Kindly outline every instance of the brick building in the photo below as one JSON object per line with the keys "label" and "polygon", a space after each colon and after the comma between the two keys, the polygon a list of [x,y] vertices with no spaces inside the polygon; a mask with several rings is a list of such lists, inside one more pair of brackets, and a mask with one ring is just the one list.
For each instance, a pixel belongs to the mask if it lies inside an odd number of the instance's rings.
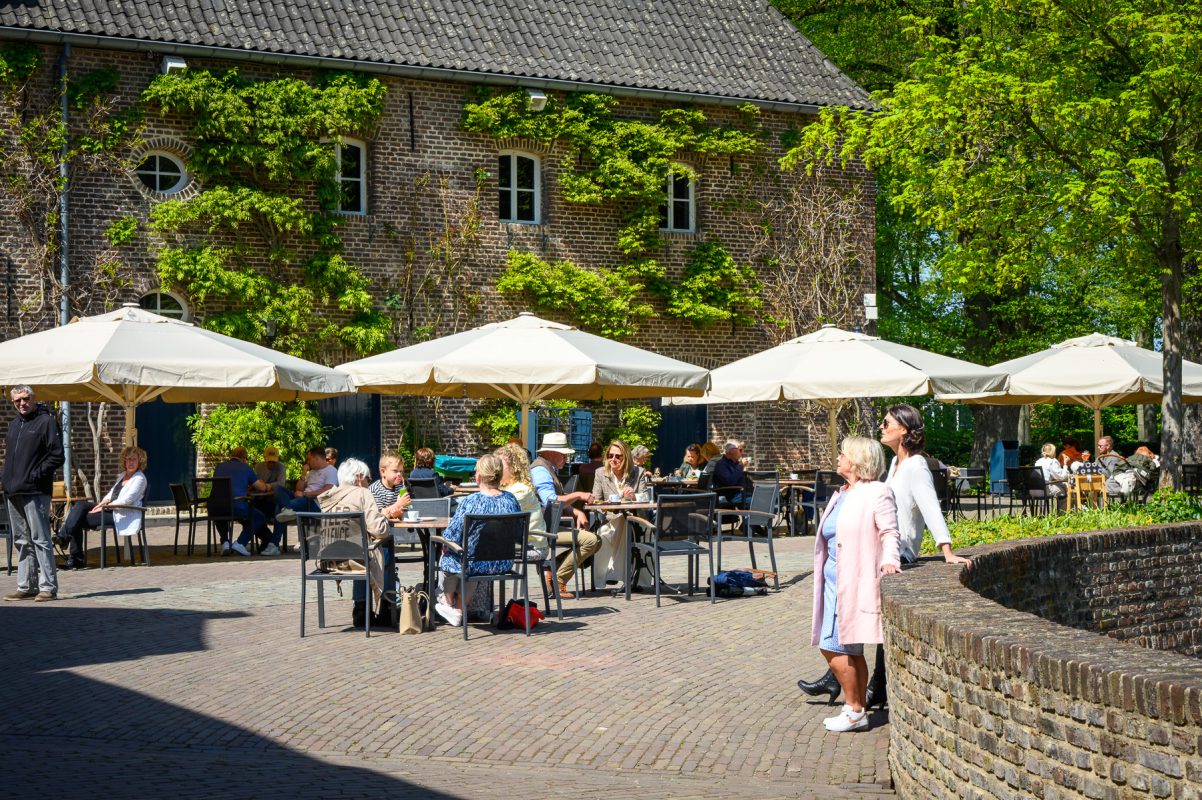
{"label": "brick building", "polygon": [[[510,249],[596,268],[618,264],[619,207],[568,203],[560,189],[562,148],[539,142],[496,139],[462,130],[463,107],[474,86],[524,88],[537,106],[539,96],[585,91],[614,96],[619,117],[650,120],[669,107],[700,107],[712,125],[735,124],[744,102],[758,105],[769,151],[754,164],[741,157],[677,154],[697,175],[696,181],[667,181],[664,205],[673,209],[655,256],[676,277],[698,244],[717,237],[739,263],[752,264],[764,275],[778,268],[757,238],[757,221],[734,209],[746,196],[782,201],[807,178],[775,168],[788,140],[825,105],[867,107],[870,99],[767,3],[748,0],[686,0],[672,4],[522,0],[483,4],[457,2],[345,4],[320,0],[263,0],[233,6],[218,0],[114,3],[95,0],[0,4],[0,47],[20,42],[38,46],[43,58],[27,96],[55,108],[59,79],[103,66],[117,68],[116,104],[133,106],[154,76],[169,69],[218,70],[235,66],[245,78],[299,77],[308,81],[321,70],[342,69],[371,74],[387,86],[383,117],[373,129],[343,140],[343,163],[346,258],[368,276],[379,308],[402,277],[426,279],[393,328],[396,344],[405,344],[420,326],[437,336],[517,314],[529,304],[494,289]],[[103,259],[105,228],[120,215],[145,220],[153,206],[167,197],[185,198],[205,190],[188,172],[190,120],[153,115],[125,173],[97,170],[72,179],[68,190],[67,252],[72,275]],[[794,404],[668,409],[662,438],[661,464],[679,463],[676,440],[741,435],[758,465],[811,463],[821,458],[823,418]],[[52,268],[11,201],[0,205],[0,269],[5,270],[5,338],[56,324],[58,296]],[[344,427],[367,426],[368,445],[356,439],[355,453],[392,445],[414,418],[446,451],[474,452],[480,445],[465,422],[468,402],[357,398],[325,407]],[[715,367],[775,344],[782,330],[767,320],[782,300],[768,295],[761,324],[701,328],[662,313],[639,326],[629,343],[702,365]],[[849,300],[820,319],[809,309],[793,309],[802,322],[836,321],[849,327],[862,321],[861,293],[874,291],[874,195],[871,177],[856,165],[823,178],[853,200],[853,214],[840,222],[851,243],[850,265],[837,275]],[[215,309],[160,283],[154,268],[156,243],[145,233],[121,254],[123,279],[86,298],[88,314],[130,301],[197,320]],[[474,201],[482,214],[480,236],[448,282],[436,259],[412,244],[433,241]],[[181,409],[147,409],[138,427],[154,463],[179,457]],[[91,453],[92,442],[82,419],[73,424],[76,453]],[[330,350],[320,360],[338,364],[354,355]],[[598,427],[617,412],[610,405],[597,408]],[[75,131],[87,123],[68,111],[68,125]]]}

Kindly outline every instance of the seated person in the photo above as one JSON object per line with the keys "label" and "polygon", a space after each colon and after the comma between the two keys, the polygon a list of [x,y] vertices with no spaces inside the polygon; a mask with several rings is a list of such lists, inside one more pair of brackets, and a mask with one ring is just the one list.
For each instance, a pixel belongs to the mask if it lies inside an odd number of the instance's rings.
{"label": "seated person", "polygon": [[1140,446],[1128,460],[1136,477],[1136,488],[1140,493],[1154,491],[1158,484],[1160,464],[1159,457],[1146,446]]}
{"label": "seated person", "polygon": [[636,445],[631,451],[631,458],[634,464],[650,476],[651,469],[649,465],[651,454],[650,450],[645,445]]}
{"label": "seated person", "polygon": [[717,467],[722,455],[722,449],[715,443],[711,441],[707,441],[701,445],[701,465],[700,463],[701,474],[707,474],[712,475]]}
{"label": "seated person", "polygon": [[[517,445],[507,444],[497,449],[493,454],[501,459],[503,469],[500,487],[516,498],[522,511],[530,514],[529,532],[534,533],[546,533],[546,523],[543,512],[543,507],[533,487],[529,471],[529,461],[524,449]],[[550,557],[548,541],[545,537],[531,537],[527,559],[532,562],[542,562]],[[559,588],[561,595],[568,598],[574,597],[561,582]],[[544,575],[545,582],[554,589],[548,569]],[[570,543],[570,532],[567,541]]]}
{"label": "seated person", "polygon": [[596,472],[604,466],[602,455],[605,447],[599,442],[592,442],[587,452],[589,461],[580,465],[577,471],[578,479],[578,488],[582,491],[591,492],[594,483]]}
{"label": "seated person", "polygon": [[395,451],[384,451],[379,460],[380,478],[370,485],[369,489],[382,513],[390,520],[397,520],[402,518],[405,509],[410,505],[412,500],[404,485],[404,467],[403,458]]}
{"label": "seated person", "polygon": [[[598,503],[635,499],[638,495],[647,492],[647,476],[644,470],[633,464],[627,446],[620,440],[613,440],[606,450],[607,465],[597,473],[593,491],[593,500]],[[602,543],[593,561],[593,571],[594,583],[616,584],[623,590],[627,582],[629,562],[628,525],[625,515],[606,511],[603,523],[597,531]]]}
{"label": "seated person", "polygon": [[1057,461],[1055,445],[1051,443],[1045,443],[1041,449],[1041,457],[1033,465],[1041,469],[1048,491],[1049,496],[1055,497],[1065,495],[1068,476],[1068,470]]}
{"label": "seated person", "polygon": [[[384,592],[391,591],[394,582],[386,569],[392,538],[387,519],[381,511],[373,494],[366,488],[371,482],[370,471],[365,462],[349,457],[337,470],[338,484],[319,494],[316,501],[322,512],[363,512],[369,539],[371,558],[366,566],[356,561],[334,562],[325,568],[332,572],[361,572],[366,568],[369,574],[372,602],[373,624],[392,625],[392,607],[384,601]],[[366,590],[361,582],[354,582],[352,593],[353,600],[352,621],[355,627],[363,627],[366,614]]]}
{"label": "seated person", "polygon": [[278,508],[272,542],[278,545],[286,530],[287,523],[295,521],[295,511],[315,512],[320,510],[316,501],[317,496],[338,485],[337,471],[326,461],[325,448],[312,446],[307,453],[307,464],[308,470],[302,478],[297,481],[295,491],[290,493],[284,488],[277,488],[276,493],[276,500]]}
{"label": "seated person", "polygon": [[213,473],[213,478],[226,478],[230,480],[233,503],[231,509],[233,515],[244,520],[241,534],[236,542],[230,544],[231,523],[222,521],[215,522],[222,544],[222,555],[227,555],[232,551],[244,556],[251,556],[248,546],[253,535],[259,536],[260,540],[267,540],[268,544],[260,548],[261,555],[278,555],[280,551],[278,545],[279,539],[268,537],[265,515],[257,508],[251,506],[248,496],[251,491],[266,492],[270,490],[268,486],[257,478],[255,472],[247,463],[247,450],[241,446],[230,450],[228,459],[217,466]]}
{"label": "seated person", "polygon": [[273,491],[278,488],[286,488],[286,466],[281,462],[278,448],[274,446],[269,446],[264,449],[262,461],[255,465],[254,469],[257,479],[263,482]]}
{"label": "seated person", "polygon": [[[504,468],[501,459],[489,453],[477,461],[475,479],[480,491],[461,499],[450,523],[442,535],[446,540],[471,549],[479,536],[479,530],[465,530],[465,517],[469,514],[509,514],[522,512],[515,496],[499,488]],[[435,609],[442,618],[452,625],[461,624],[467,599],[460,570],[460,554],[446,550],[439,562],[441,584]],[[468,574],[489,574],[507,571],[512,567],[512,561],[468,562]]]}
{"label": "seated person", "polygon": [[61,569],[86,569],[86,557],[82,545],[84,529],[97,530],[104,524],[113,525],[118,536],[128,536],[137,534],[142,523],[141,515],[134,512],[106,509],[113,505],[140,505],[147,487],[147,481],[144,474],[147,462],[147,453],[138,447],[128,446],[121,450],[120,459],[123,470],[109,492],[98,503],[87,500],[75,501],[55,538],[59,545],[68,548],[68,559]]}
{"label": "seated person", "polygon": [[331,446],[324,449],[324,454],[327,465],[333,468],[337,468],[338,457],[339,453],[337,449]]}
{"label": "seated person", "polygon": [[745,508],[749,499],[751,486],[749,480],[746,476],[743,460],[744,446],[743,442],[736,440],[728,440],[725,445],[723,458],[718,459],[715,467],[712,487],[717,492],[724,505],[736,508]]}
{"label": "seated person", "polygon": [[435,488],[441,498],[451,495],[454,491],[433,468],[435,463],[435,454],[432,449],[423,447],[417,450],[414,455],[414,467],[408,476],[410,480],[428,480],[433,479]]}
{"label": "seated person", "polygon": [[1067,435],[1064,439],[1064,447],[1059,456],[1059,460],[1062,466],[1071,470],[1073,464],[1079,464],[1085,460],[1084,454],[1081,451],[1075,438]]}
{"label": "seated person", "polygon": [[[587,516],[581,509],[572,506],[573,502],[592,501],[592,493],[582,491],[565,493],[558,475],[568,456],[576,452],[567,446],[567,437],[560,433],[549,433],[544,435],[538,456],[530,465],[531,481],[543,508],[557,500],[563,504],[563,519],[573,519],[577,530],[577,552],[568,551],[561,559],[556,575],[557,582],[565,589],[579,565],[595,554],[600,546],[600,538],[590,530]],[[570,544],[572,540],[570,530],[557,532],[557,544]]]}
{"label": "seated person", "polygon": [[1133,492],[1137,478],[1128,460],[1114,449],[1114,441],[1112,436],[1104,435],[1098,439],[1097,446],[1098,452],[1096,462],[1107,477],[1106,483],[1108,495],[1126,498]]}
{"label": "seated person", "polygon": [[677,477],[684,478],[697,477],[700,473],[703,462],[701,455],[701,445],[696,443],[687,445],[681,465],[674,471],[673,475]]}

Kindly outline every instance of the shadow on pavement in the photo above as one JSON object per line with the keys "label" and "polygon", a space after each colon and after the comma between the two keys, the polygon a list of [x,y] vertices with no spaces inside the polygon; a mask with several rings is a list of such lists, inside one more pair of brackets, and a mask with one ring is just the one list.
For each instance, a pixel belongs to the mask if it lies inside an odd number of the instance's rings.
{"label": "shadow on pavement", "polygon": [[[0,671],[0,701],[8,719],[0,743],[6,756],[5,795],[10,797],[103,798],[324,798],[329,797],[454,798],[374,770],[318,759],[280,745],[259,734],[137,691],[146,672],[138,668],[139,659],[203,657],[208,648],[205,626],[209,620],[246,616],[243,612],[186,614],[116,608],[84,608],[9,602],[0,604]],[[245,664],[245,675],[212,675],[213,706],[236,704],[243,679],[270,677],[271,662],[269,653]],[[75,674],[74,668],[129,662],[119,685]],[[320,692],[282,694],[298,704],[321,704]],[[171,686],[155,685],[154,692],[170,695]]]}

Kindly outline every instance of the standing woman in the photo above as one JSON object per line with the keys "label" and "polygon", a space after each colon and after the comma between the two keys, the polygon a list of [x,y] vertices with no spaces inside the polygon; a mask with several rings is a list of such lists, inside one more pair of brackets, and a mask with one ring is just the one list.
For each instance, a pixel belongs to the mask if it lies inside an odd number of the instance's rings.
{"label": "standing woman", "polygon": [[836,733],[868,728],[866,700],[868,673],[862,645],[884,642],[880,614],[880,575],[899,573],[897,510],[890,489],[878,479],[884,468],[884,457],[880,444],[863,436],[844,439],[837,461],[837,473],[848,482],[830,501],[819,524],[815,545],[814,567],[815,581],[811,643],[819,646],[847,700],[840,713],[823,721],[826,729]]}
{"label": "standing woman", "polygon": [[[925,445],[924,425],[920,412],[911,405],[897,405],[889,409],[880,425],[880,442],[895,452],[885,483],[892,491],[896,502],[900,543],[899,548],[901,561],[907,564],[915,562],[920,549],[924,529],[929,529],[946,562],[950,564],[971,564],[971,560],[955,555],[952,550],[950,534],[942,514],[931,471],[921,454]],[[867,700],[868,705],[883,705],[887,700],[883,648],[878,648]],[[815,683],[799,679],[798,687],[811,697],[828,693],[833,703],[838,696],[841,687],[829,671]]]}
{"label": "standing woman", "polygon": [[[595,475],[593,493],[594,502],[605,502],[615,496],[625,501],[634,500],[637,495],[646,491],[646,472],[632,463],[629,448],[620,440],[614,440],[606,449],[605,464]],[[606,513],[604,522],[597,532],[601,539],[601,544],[593,559],[594,581],[599,583],[598,575],[608,584],[620,583],[624,587],[628,578],[627,529],[625,516],[615,513]]]}

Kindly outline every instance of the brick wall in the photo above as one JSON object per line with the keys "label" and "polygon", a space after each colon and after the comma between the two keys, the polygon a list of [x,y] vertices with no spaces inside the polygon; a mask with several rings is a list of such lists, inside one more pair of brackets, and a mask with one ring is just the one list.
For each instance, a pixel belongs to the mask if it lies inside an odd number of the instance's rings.
{"label": "brick wall", "polygon": [[[379,307],[390,292],[400,298],[393,329],[396,345],[407,344],[423,327],[435,337],[513,315],[525,308],[521,301],[499,295],[493,287],[510,249],[529,250],[546,259],[565,259],[590,267],[616,266],[621,257],[616,245],[621,210],[612,204],[585,207],[566,202],[558,188],[561,153],[557,147],[498,141],[460,130],[461,109],[471,87],[467,84],[381,77],[388,90],[383,117],[373,130],[356,132],[368,148],[368,215],[347,217],[341,231],[348,259],[371,279]],[[697,233],[668,234],[656,255],[672,277],[679,276],[694,246],[710,237],[720,237],[738,262],[755,263],[754,224],[734,208],[733,198],[771,194],[802,176],[779,173],[771,163],[781,154],[780,135],[807,123],[804,115],[765,111],[761,121],[772,134],[771,151],[758,165],[744,159],[681,154],[697,171]],[[131,174],[80,174],[71,187],[71,266],[82,277],[105,247],[101,232],[115,218],[130,214],[144,221],[156,200]],[[769,324],[703,329],[660,313],[628,340],[632,344],[709,367],[726,363],[773,345],[780,330]],[[745,437],[759,465],[813,462],[810,415],[762,405],[713,415],[713,438]],[[497,220],[495,175],[497,152],[509,149],[529,151],[541,158],[542,225],[503,224]],[[482,446],[466,423],[467,402],[384,402],[381,437],[387,446],[396,442],[405,414],[417,412],[426,428],[433,419],[441,443],[448,451],[475,452]],[[859,216],[854,222],[857,267],[851,279],[858,291],[874,291],[874,188],[870,175],[858,165],[828,174],[834,185],[859,192]],[[12,219],[0,208],[0,267],[9,270],[7,302],[14,310],[34,307],[44,284],[34,272],[34,249],[13,232]],[[156,244],[145,234],[119,254],[128,279],[110,294],[82,299],[78,313],[95,313],[158,288],[153,266]],[[132,103],[158,70],[155,55],[75,48],[70,64],[75,73],[112,64],[122,73],[119,104]],[[464,249],[462,261],[450,267],[431,252],[433,243],[473,203],[478,168],[492,173],[479,194],[484,226],[478,244]],[[146,140],[187,157],[189,127],[183,119],[149,115]],[[5,337],[53,324],[53,315],[12,313],[0,325]],[[621,99],[618,115],[633,118],[652,118],[668,105],[655,100]],[[309,76],[305,71],[258,64],[237,64],[244,77]],[[50,98],[57,50],[47,47],[37,83],[40,98]],[[705,109],[714,125],[737,122],[738,109],[713,106]],[[192,68],[225,68],[231,63],[189,58]],[[349,356],[331,350],[323,360],[336,364]],[[848,318],[862,323],[863,310],[853,303]]]}
{"label": "brick wall", "polygon": [[1107,798],[1173,797],[1182,800],[1202,799],[1202,664],[1195,659],[1202,620],[1197,609],[1202,576],[1202,525],[1191,523],[1150,529],[1109,531],[990,545],[975,551],[972,571],[962,573],[930,560],[883,582],[882,593],[890,699],[890,764],[899,798]]}

